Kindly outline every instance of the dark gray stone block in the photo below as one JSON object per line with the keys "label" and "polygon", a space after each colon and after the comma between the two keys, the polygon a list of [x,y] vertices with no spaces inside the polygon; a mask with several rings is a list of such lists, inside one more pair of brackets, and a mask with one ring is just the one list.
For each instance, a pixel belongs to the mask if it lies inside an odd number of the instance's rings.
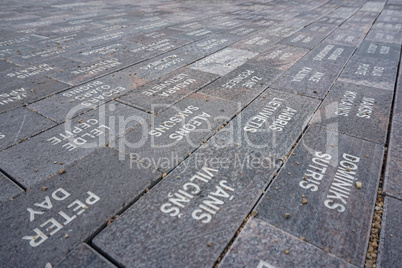
{"label": "dark gray stone block", "polygon": [[202,89],[200,92],[240,103],[244,106],[248,104],[265,90],[282,72],[282,71],[272,68],[267,67],[263,64],[253,64],[250,62],[243,65],[237,68],[221,78]]}
{"label": "dark gray stone block", "polygon": [[382,219],[381,234],[379,247],[378,252],[377,267],[381,268],[384,267],[400,267],[402,264],[402,258],[401,254],[400,247],[402,243],[402,201],[400,200],[389,197],[385,197],[384,206],[384,210]]}
{"label": "dark gray stone block", "polygon": [[152,111],[155,113],[159,113],[165,110],[177,102],[220,77],[216,75],[187,68],[182,68],[172,72],[165,76],[151,82],[118,98],[117,100],[131,106],[133,106],[146,111]]}
{"label": "dark gray stone block", "polygon": [[234,40],[228,37],[223,37],[218,34],[219,35],[213,35],[209,37],[189,44],[182,47],[181,49],[187,53],[191,54],[196,55],[200,58],[202,58],[209,55],[214,53],[224,48],[225,48],[234,42]]}
{"label": "dark gray stone block", "polygon": [[0,165],[4,171],[25,187],[30,187],[42,181],[51,175],[56,173],[66,165],[70,164],[86,156],[100,147],[105,147],[106,144],[113,145],[113,141],[137,125],[143,123],[150,115],[120,103],[112,102],[105,105],[100,106],[96,111],[92,111],[40,134],[22,143],[16,145],[0,152]]}
{"label": "dark gray stone block", "polygon": [[266,66],[285,71],[289,69],[293,65],[306,54],[308,50],[304,48],[295,47],[284,45],[279,44],[266,49],[256,57],[248,62],[250,64],[254,64],[258,66],[264,67]]}
{"label": "dark gray stone block", "polygon": [[366,34],[365,33],[357,32],[350,30],[341,29],[341,30],[338,29],[333,32],[326,38],[324,39],[323,43],[335,44],[340,45],[356,47],[361,43],[364,38]]}
{"label": "dark gray stone block", "polygon": [[87,63],[83,63],[72,60],[70,60],[65,63],[55,66],[55,70],[50,74],[48,76],[58,81],[74,86],[83,83],[101,76],[107,74],[111,73],[115,70],[123,68],[124,64],[119,59],[115,57],[110,57],[112,58],[98,60]]}
{"label": "dark gray stone block", "polygon": [[392,23],[380,22],[376,22],[372,27],[373,30],[378,30],[384,32],[397,33],[400,35],[402,31],[402,23]]}
{"label": "dark gray stone block", "polygon": [[8,39],[4,39],[0,40],[0,48],[3,48],[12,45],[16,44],[20,44],[24,43],[25,44],[29,44],[40,40],[44,40],[48,39],[47,37],[33,34],[29,35],[26,35],[12,38]]}
{"label": "dark gray stone block", "polygon": [[394,86],[396,79],[397,69],[397,65],[395,61],[383,60],[375,58],[367,57],[353,56],[345,68],[342,72],[338,80],[339,81],[372,87],[387,90],[394,90]]}
{"label": "dark gray stone block", "polygon": [[304,48],[311,49],[314,47],[324,39],[327,35],[328,34],[318,34],[314,32],[306,31],[307,32],[299,31],[279,42],[281,44],[283,44],[291,46],[295,46]]}
{"label": "dark gray stone block", "polygon": [[50,119],[59,123],[78,115],[79,114],[94,108],[123,94],[130,91],[143,84],[142,80],[134,78],[130,79],[129,88],[118,79],[120,74],[116,73],[110,77],[105,77],[71,89],[62,92],[40,101],[34,103],[28,106],[28,108]]}
{"label": "dark gray stone block", "polygon": [[1,184],[0,191],[0,204],[3,202],[5,202],[11,199],[22,192],[23,192],[23,189],[16,184],[2,173],[0,171],[0,186]]}
{"label": "dark gray stone block", "polygon": [[193,29],[182,33],[174,36],[176,37],[174,38],[189,40],[195,41],[201,39],[208,37],[213,34],[214,34],[224,31],[221,29],[219,29],[207,27],[203,27],[201,28]]}
{"label": "dark gray stone block", "polygon": [[244,110],[214,137],[220,138],[214,146],[219,147],[233,147],[244,146],[253,150],[259,151],[265,155],[277,160],[283,161],[297,140],[303,132],[312,116],[320,101],[309,98],[295,95],[287,92],[270,89],[268,89],[244,109]]}
{"label": "dark gray stone block", "polygon": [[332,67],[302,59],[294,65],[271,85],[272,88],[289,91],[298,94],[316,98],[323,99],[326,94],[334,82],[342,68],[335,66]]}
{"label": "dark gray stone block", "polygon": [[59,268],[82,267],[90,268],[109,267],[109,268],[116,267],[101,255],[85,243],[82,243],[70,253],[69,253],[65,259],[55,266],[55,267]]}
{"label": "dark gray stone block", "polygon": [[0,151],[17,143],[23,142],[24,141],[32,136],[44,131],[56,125],[55,123],[31,111],[24,107],[20,107],[4,113],[0,115]]}
{"label": "dark gray stone block", "polygon": [[31,103],[37,100],[66,89],[70,87],[66,84],[59,82],[49,78],[44,78],[39,81],[32,79],[21,81],[15,80],[11,82],[7,83],[2,83],[0,87],[2,87],[0,95],[0,113],[14,108],[26,104]]}
{"label": "dark gray stone block", "polygon": [[[359,267],[363,266],[371,228],[371,223],[381,170],[384,147],[370,142],[342,135],[336,132],[319,130],[315,128],[309,128],[280,172],[257,207],[258,215],[255,217],[297,237],[304,237],[307,242]],[[355,184],[356,181],[362,182],[362,188],[358,189]],[[289,217],[285,218],[285,213],[289,213]]]}
{"label": "dark gray stone block", "polygon": [[318,267],[323,265],[333,267],[356,267],[348,263],[327,253],[324,251],[265,222],[252,217],[243,229],[230,249],[221,262],[220,267],[250,267],[267,268],[276,267],[280,268],[291,267]]}
{"label": "dark gray stone block", "polygon": [[[245,218],[261,195],[261,193],[271,178],[275,169],[265,164],[270,160],[257,153],[250,153],[243,147],[228,149],[214,149],[210,147],[199,149],[167,176],[154,188],[125,212],[114,222],[93,239],[94,246],[122,266],[131,267],[168,267],[172,265],[183,267],[213,266],[221,253],[233,237]],[[154,253],[150,259],[149,255],[150,251]],[[251,166],[253,160],[256,166]],[[244,159],[243,166],[239,165]]]}
{"label": "dark gray stone block", "polygon": [[123,72],[133,74],[137,77],[151,81],[159,78],[169,73],[185,66],[195,61],[201,57],[190,52],[184,48],[180,48],[173,51],[145,61],[135,65],[123,70]]}
{"label": "dark gray stone block", "polygon": [[302,60],[308,60],[318,64],[321,64],[331,66],[339,66],[343,67],[347,62],[352,55],[356,48],[353,47],[327,43],[321,43],[309,52]]}
{"label": "dark gray stone block", "polygon": [[391,43],[395,44],[400,45],[402,44],[402,35],[397,32],[386,32],[379,30],[370,30],[366,37],[366,40],[369,40],[379,42]]}
{"label": "dark gray stone block", "polygon": [[310,124],[317,125],[324,129],[330,130],[378,143],[385,144],[387,136],[387,132],[390,113],[393,95],[393,91],[381,90],[365,86],[339,82],[335,84],[315,115]]}
{"label": "dark gray stone block", "polygon": [[17,267],[23,267],[30,266],[43,267],[48,263],[54,265],[62,260],[72,250],[89,237],[135,199],[139,198],[145,189],[151,186],[161,177],[161,173],[154,173],[145,169],[138,169],[127,161],[118,160],[118,154],[110,148],[104,148],[94,152],[71,166],[65,167],[66,173],[58,174],[47,180],[43,180],[41,184],[20,195],[5,206],[0,206],[0,221],[4,226],[0,231],[3,240],[0,244],[2,248],[1,259],[10,266]]}
{"label": "dark gray stone block", "polygon": [[398,62],[401,52],[401,46],[399,45],[389,43],[385,43],[373,41],[363,41],[357,50],[355,54],[356,56],[367,57],[371,57],[381,59],[390,60],[388,61]]}
{"label": "dark gray stone block", "polygon": [[135,128],[117,141],[116,147],[122,154],[131,154],[135,159],[139,159],[144,165],[158,169],[165,172],[170,170],[202,144],[221,126],[232,118],[241,108],[239,104],[222,99],[214,96],[210,96],[199,93],[193,93],[155,117],[152,117],[150,124],[144,124],[140,127]]}
{"label": "dark gray stone block", "polygon": [[244,50],[240,50],[232,48],[226,48],[207,57],[198,61],[188,67],[193,69],[216,74],[223,76],[240,66],[250,59],[258,55],[249,51]]}
{"label": "dark gray stone block", "polygon": [[256,53],[261,52],[265,50],[269,47],[279,42],[282,38],[278,36],[269,36],[267,33],[263,32],[259,32],[232,45],[233,48],[244,50],[248,50]]}
{"label": "dark gray stone block", "polygon": [[389,136],[388,153],[387,155],[386,170],[383,187],[383,192],[387,195],[395,197],[402,200],[402,163],[401,159],[402,151],[402,130],[402,79],[400,76],[398,80],[398,85],[394,102],[394,107]]}

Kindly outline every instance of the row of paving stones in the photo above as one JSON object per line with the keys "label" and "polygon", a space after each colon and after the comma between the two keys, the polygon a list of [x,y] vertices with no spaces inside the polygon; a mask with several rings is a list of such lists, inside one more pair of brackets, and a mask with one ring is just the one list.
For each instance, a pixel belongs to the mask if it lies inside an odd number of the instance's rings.
{"label": "row of paving stones", "polygon": [[[81,263],[95,266],[108,262],[81,241],[86,241],[116,264],[126,266],[168,266],[173,263],[185,266],[213,266],[258,201],[256,211],[224,259],[222,265],[282,266],[300,261],[306,266],[328,263],[361,266],[364,262],[376,192],[381,170],[390,111],[400,54],[401,32],[395,32],[399,24],[388,19],[401,16],[401,12],[377,2],[359,3],[343,6],[335,1],[331,4],[310,2],[297,7],[307,12],[296,11],[289,3],[268,4],[259,12],[223,5],[229,19],[213,16],[208,20],[183,17],[190,22],[179,23],[154,17],[171,18],[168,6],[148,19],[129,19],[129,15],[116,16],[128,25],[118,32],[137,24],[139,34],[133,37],[129,31],[122,37],[115,33],[106,37],[94,27],[90,32],[77,34],[81,41],[74,41],[70,51],[63,52],[48,66],[33,67],[32,76],[37,75],[36,68],[50,72],[36,80],[26,77],[26,61],[14,62],[11,56],[6,58],[8,64],[22,64],[6,70],[5,80],[23,75],[21,84],[12,81],[13,86],[37,90],[26,85],[39,82],[48,92],[32,99],[37,100],[54,93],[51,97],[2,113],[6,125],[0,160],[0,168],[22,187],[31,190],[2,205],[2,222],[9,227],[1,230],[9,249],[14,249],[14,255],[3,249],[1,253],[11,266],[23,265],[24,260],[41,265],[57,263],[72,250],[76,248],[61,264]],[[40,31],[45,37],[32,47],[46,49],[54,36]],[[9,178],[3,177],[16,192],[5,192],[4,200],[21,191]],[[291,155],[287,155],[312,118],[311,125]],[[124,214],[98,235],[108,220],[123,210]],[[81,63],[72,62],[67,55],[79,49],[83,57],[75,55]],[[267,14],[276,20],[294,18],[294,24],[263,19]],[[145,40],[143,44],[118,50],[130,41]],[[147,49],[159,45],[169,48],[146,55]],[[278,17],[268,11],[273,7],[287,12]],[[363,189],[355,188],[355,180],[363,183]],[[62,85],[52,87],[41,79]],[[179,41],[162,41],[172,36]],[[80,19],[94,25],[93,19]],[[106,44],[94,45],[103,38]],[[370,24],[377,18],[369,34]],[[14,28],[28,27],[23,23]]]}

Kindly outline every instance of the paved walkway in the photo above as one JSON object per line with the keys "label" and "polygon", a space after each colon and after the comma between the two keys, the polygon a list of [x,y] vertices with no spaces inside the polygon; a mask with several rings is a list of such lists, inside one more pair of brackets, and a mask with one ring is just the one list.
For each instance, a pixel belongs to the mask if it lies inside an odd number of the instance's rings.
{"label": "paved walkway", "polygon": [[355,267],[402,267],[402,103],[402,73],[399,69],[402,38],[402,1],[285,0],[229,1],[48,1],[1,1],[0,8],[0,267],[9,267]]}

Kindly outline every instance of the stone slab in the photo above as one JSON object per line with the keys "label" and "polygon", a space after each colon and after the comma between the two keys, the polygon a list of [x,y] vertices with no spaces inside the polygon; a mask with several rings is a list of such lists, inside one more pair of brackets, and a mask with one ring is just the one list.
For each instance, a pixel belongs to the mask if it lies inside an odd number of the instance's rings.
{"label": "stone slab", "polygon": [[395,62],[398,62],[401,52],[401,46],[399,45],[388,43],[379,42],[373,41],[363,41],[357,50],[355,54],[356,56],[367,57],[371,57],[380,59],[384,59]]}
{"label": "stone slab", "polygon": [[47,119],[42,116],[31,111],[24,107],[20,107],[9,111],[4,113],[0,115],[0,151],[5,149],[15,144],[22,142],[31,137],[52,127],[56,125],[55,123]]}
{"label": "stone slab", "polygon": [[400,34],[402,31],[402,23],[394,23],[380,22],[376,22],[372,27],[373,30],[377,30],[385,32],[396,33]]}
{"label": "stone slab", "polygon": [[324,251],[265,222],[252,217],[245,226],[228,252],[220,263],[219,267],[247,267],[268,268],[275,267],[279,268],[292,267],[318,267],[323,265],[333,267],[356,267],[348,263],[327,253]]}
{"label": "stone slab", "polygon": [[324,34],[317,34],[313,32],[305,32],[299,31],[279,42],[281,44],[289,45],[290,46],[295,46],[304,48],[311,49],[314,47],[324,39],[326,35]]}
{"label": "stone slab", "polygon": [[279,42],[282,38],[278,36],[269,36],[267,33],[263,32],[259,32],[240,41],[232,45],[233,48],[244,50],[248,50],[256,53],[261,52],[265,50],[269,47]]}
{"label": "stone slab", "polygon": [[402,162],[400,158],[402,154],[402,137],[401,133],[402,127],[402,80],[400,76],[398,79],[398,86],[396,91],[396,95],[394,101],[394,105],[389,137],[387,158],[384,181],[383,184],[383,192],[387,195],[395,197],[402,200]]}
{"label": "stone slab", "polygon": [[152,111],[157,114],[165,110],[177,102],[220,77],[213,74],[195,70],[188,68],[182,68],[167,74],[166,76],[162,77],[134,90],[129,93],[117,98],[117,100],[131,106],[147,111]]}
{"label": "stone slab", "polygon": [[241,108],[239,104],[225,100],[220,98],[199,93],[194,93],[172,106],[152,119],[149,125],[143,124],[141,128],[135,128],[117,141],[116,147],[122,154],[130,154],[144,164],[164,172],[169,171],[190,154],[210,137],[220,127],[231,119]]}
{"label": "stone slab", "polygon": [[353,31],[354,30],[348,30],[348,31],[343,29],[341,30],[338,29],[333,32],[326,38],[325,38],[323,42],[325,43],[341,45],[348,46],[357,47],[361,43],[364,38],[366,34]]}
{"label": "stone slab", "polygon": [[1,171],[0,173],[0,186],[1,184],[0,191],[0,205],[2,202],[6,202],[12,198],[16,196],[24,191],[21,187],[16,184],[2,173]]}
{"label": "stone slab", "polygon": [[223,37],[218,34],[217,35],[213,35],[204,39],[191,43],[182,47],[182,50],[186,53],[188,53],[196,55],[200,58],[202,58],[206,56],[208,56],[224,48],[225,48],[234,42],[234,40],[228,37]]}
{"label": "stone slab", "polygon": [[232,101],[240,103],[244,106],[248,104],[265,90],[282,72],[282,71],[273,68],[265,67],[265,64],[258,65],[250,63],[246,63],[232,71],[226,75],[205,87],[199,92],[215,96]]}
{"label": "stone slab", "polygon": [[174,38],[181,39],[194,41],[208,37],[213,34],[214,34],[224,31],[221,29],[207,27],[203,27],[201,28],[193,29],[182,33],[174,36],[176,37]]}
{"label": "stone slab", "polygon": [[339,81],[372,87],[387,90],[394,90],[394,86],[396,81],[397,69],[397,64],[393,61],[377,59],[377,58],[362,57],[358,56],[353,56],[345,68],[342,72],[338,80]]}
{"label": "stone slab", "polygon": [[[265,165],[265,159],[261,154],[249,152],[242,147],[228,150],[207,148],[202,147],[193,154],[173,171],[166,176],[160,183],[126,211],[113,223],[94,238],[93,243],[96,248],[115,261],[119,265],[129,267],[163,267],[174,263],[175,266],[188,267],[213,266],[222,252],[228,244],[260,196],[272,176],[275,169]],[[246,164],[242,167],[238,166],[240,162],[248,159],[257,163],[253,166]],[[149,257],[149,252],[153,252],[153,258]],[[239,161],[233,161],[236,157]]]}
{"label": "stone slab", "polygon": [[302,59],[294,65],[271,85],[271,88],[289,91],[290,92],[315,98],[323,99],[326,94],[334,82],[342,68],[336,66],[332,67]]}
{"label": "stone slab", "polygon": [[54,267],[61,268],[67,268],[77,266],[89,268],[107,267],[111,268],[116,267],[105,258],[88,245],[84,243],[82,243],[70,253],[68,254],[66,258]]}
{"label": "stone slab", "polygon": [[[319,130],[315,128],[309,128],[280,172],[268,189],[264,197],[256,208],[259,214],[255,217],[297,237],[304,237],[307,242],[359,267],[364,265],[366,251],[368,244],[372,218],[380,176],[384,149],[381,145],[339,134],[335,132]],[[362,182],[362,188],[358,189],[355,184],[356,180]],[[289,213],[289,217],[285,218],[285,213]]]}
{"label": "stone slab", "polygon": [[117,57],[112,57],[108,59],[102,59],[94,61],[87,63],[83,63],[76,61],[72,60],[68,60],[62,64],[58,64],[52,72],[48,76],[53,79],[73,86],[78,85],[84,83],[122,68],[125,67],[123,63]]}
{"label": "stone slab", "polygon": [[134,166],[130,166],[129,161],[120,161],[115,151],[109,148],[104,148],[94,152],[78,162],[65,168],[66,172],[55,176],[48,180],[44,180],[41,184],[20,195],[5,206],[0,206],[1,215],[0,220],[4,227],[0,231],[3,238],[1,245],[1,259],[10,266],[17,267],[31,266],[44,267],[48,263],[54,265],[61,261],[68,253],[92,235],[123,209],[140,196],[146,188],[150,187],[161,177],[161,173],[154,173],[145,169],[138,169]]}
{"label": "stone slab", "polygon": [[38,135],[22,143],[16,145],[0,152],[0,165],[5,172],[25,187],[30,187],[42,181],[51,175],[56,173],[66,165],[68,165],[88,155],[99,147],[105,147],[106,144],[113,145],[113,141],[140,123],[144,123],[147,118],[148,120],[150,115],[120,103],[112,102],[105,105],[100,106],[97,110],[89,112],[77,118],[60,125]]}
{"label": "stone slab", "polygon": [[334,85],[310,123],[314,125],[320,125],[321,128],[338,132],[344,134],[382,144],[386,143],[389,118],[390,116],[393,92],[365,86],[339,82]]}
{"label": "stone slab", "polygon": [[[17,66],[11,63],[7,62],[4,60],[0,60],[0,72],[2,72],[12,69],[16,68]],[[0,50],[0,55],[2,58],[2,53]]]}
{"label": "stone slab", "polygon": [[188,67],[196,70],[200,70],[206,72],[217,74],[221,76],[228,74],[231,71],[235,69],[243,64],[248,60],[258,55],[249,51],[230,48],[226,48],[207,57],[198,61]]}
{"label": "stone slab", "polygon": [[145,61],[125,69],[122,71],[125,73],[135,74],[135,76],[146,80],[151,81],[159,78],[169,73],[192,63],[200,58],[200,56],[190,52],[184,48],[180,48],[173,51],[166,53],[154,58]]}
{"label": "stone slab", "polygon": [[327,43],[320,43],[306,55],[303,59],[311,61],[315,63],[320,64],[331,66],[344,66],[350,58],[356,49],[353,47]]}
{"label": "stone slab", "polygon": [[258,56],[248,62],[250,64],[254,64],[258,66],[265,67],[265,66],[270,67],[284,71],[288,70],[292,66],[305,55],[308,51],[308,49],[290,46],[278,44],[269,48],[265,49],[265,51],[261,52]]}
{"label": "stone slab", "polygon": [[134,89],[143,83],[143,80],[131,79],[128,87],[119,81],[118,77],[105,77],[65,91],[29,105],[28,108],[56,122],[63,122],[79,114],[94,108],[117,97],[122,94]]}
{"label": "stone slab", "polygon": [[319,101],[309,98],[278,90],[268,89],[251,103],[224,128],[219,133],[215,135],[217,144],[213,145],[219,148],[243,146],[262,153],[266,156],[282,163],[291,149],[303,132],[319,104]]}
{"label": "stone slab", "polygon": [[389,197],[385,197],[384,206],[384,211],[383,213],[380,240],[378,252],[377,265],[378,268],[387,267],[400,267],[402,264],[402,258],[400,250],[400,247],[402,243],[402,209],[402,201],[400,200]]}
{"label": "stone slab", "polygon": [[26,35],[12,38],[8,39],[4,39],[0,41],[0,48],[5,48],[3,47],[9,46],[15,44],[20,44],[24,43],[27,44],[41,40],[45,40],[48,39],[47,37],[39,35],[33,34],[29,35]]}
{"label": "stone slab", "polygon": [[402,35],[396,32],[386,32],[378,30],[370,30],[366,37],[366,40],[369,40],[379,42],[383,42],[396,44],[401,45],[402,43]]}

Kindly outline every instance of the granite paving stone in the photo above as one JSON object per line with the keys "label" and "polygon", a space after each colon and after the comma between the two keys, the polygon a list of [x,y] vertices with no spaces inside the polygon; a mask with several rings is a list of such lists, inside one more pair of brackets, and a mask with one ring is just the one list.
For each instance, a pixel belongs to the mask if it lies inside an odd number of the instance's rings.
{"label": "granite paving stone", "polygon": [[310,124],[316,125],[320,125],[321,128],[334,131],[374,142],[382,144],[385,144],[387,136],[387,131],[393,95],[393,91],[381,90],[374,88],[360,85],[338,82],[334,86],[316,113]]}
{"label": "granite paving stone", "polygon": [[309,52],[303,59],[308,60],[320,64],[331,66],[344,66],[350,58],[356,49],[353,47],[334,44],[326,43],[321,43]]}
{"label": "granite paving stone", "polygon": [[215,147],[237,147],[241,145],[260,152],[276,161],[283,162],[289,152],[305,128],[319,104],[319,101],[309,98],[278,90],[268,89],[257,98],[243,110],[243,111],[214,137],[217,137]]}
{"label": "granite paving stone", "polygon": [[[384,150],[383,146],[330,131],[314,128],[309,128],[280,172],[268,189],[264,197],[256,208],[259,214],[255,217],[297,237],[304,237],[307,242],[359,267],[363,265],[371,228],[371,223],[379,181]],[[358,189],[355,183],[358,181],[362,183],[362,188]],[[285,217],[285,213],[289,213],[289,217]]]}
{"label": "granite paving stone", "polygon": [[55,266],[57,268],[64,268],[62,267],[68,268],[76,266],[91,268],[106,267],[113,268],[111,267],[116,267],[101,255],[85,243],[82,243],[70,253],[67,255],[68,256]]}
{"label": "granite paving stone", "polygon": [[[252,208],[275,171],[272,167],[266,165],[267,160],[260,154],[247,152],[242,146],[237,149],[221,149],[201,148],[162,180],[159,184],[121,215],[117,220],[95,237],[93,243],[95,247],[121,265],[127,267],[147,267],[151,266],[164,267],[172,265],[185,267],[213,266],[216,260],[235,234],[238,228]],[[253,166],[246,164],[242,169],[238,166],[245,158],[257,164]],[[148,258],[147,252],[154,252],[154,258]],[[230,161],[236,157],[239,161]],[[173,244],[176,250],[170,250]]]}
{"label": "granite paving stone", "polygon": [[7,177],[0,171],[0,186],[1,184],[0,193],[0,204],[9,200],[14,197],[23,192],[23,189]]}
{"label": "granite paving stone", "polygon": [[216,74],[223,76],[245,63],[250,59],[258,55],[257,54],[249,51],[244,50],[240,50],[232,48],[226,48],[207,57],[198,61],[188,67],[193,69]]}
{"label": "granite paving stone", "polygon": [[244,50],[248,50],[256,53],[261,52],[265,50],[269,47],[274,45],[283,39],[282,37],[274,36],[270,36],[264,31],[260,32],[259,32],[232,45],[232,47],[237,49]]}
{"label": "granite paving stone", "polygon": [[383,192],[387,195],[395,197],[402,200],[402,163],[401,159],[402,147],[402,137],[401,133],[402,127],[402,99],[401,95],[402,91],[402,77],[399,75],[398,81],[398,85],[394,102],[394,107],[389,136],[389,140],[387,157],[385,177],[384,176]]}
{"label": "granite paving stone", "polygon": [[379,248],[379,253],[377,261],[377,267],[398,267],[402,265],[402,258],[401,253],[399,249],[402,242],[402,210],[401,212],[402,205],[402,201],[400,200],[389,197],[386,197],[384,203],[384,209],[382,221],[383,221],[381,231],[380,241]]}
{"label": "granite paving stone", "polygon": [[338,81],[373,87],[385,90],[394,90],[394,85],[396,81],[397,70],[397,66],[395,61],[391,61],[384,59],[380,59],[369,57],[356,56],[352,57],[347,65],[339,77]]}
{"label": "granite paving stone", "polygon": [[[119,137],[137,125],[143,123],[149,118],[149,114],[140,111],[117,102],[111,102],[81,116],[51,129],[36,136],[28,140],[0,152],[0,165],[3,171],[11,176],[23,186],[28,187],[35,185],[45,179],[49,176],[56,173],[66,165],[70,164],[86,156],[92,152],[98,147],[105,147],[108,143],[111,147],[114,141]],[[22,167],[20,162],[25,163]]]}
{"label": "granite paving stone", "polygon": [[117,100],[131,106],[147,111],[151,111],[157,114],[163,111],[192,93],[197,91],[220,77],[220,76],[188,68],[181,68],[166,75],[143,86],[129,92],[129,93],[117,98]]}
{"label": "granite paving stone", "polygon": [[239,104],[216,97],[198,93],[193,93],[158,115],[152,117],[149,125],[144,124],[140,127],[135,128],[117,141],[115,145],[119,152],[125,154],[130,154],[133,158],[142,162],[143,164],[165,172],[170,170],[208,139],[220,127],[231,119],[240,109]]}
{"label": "granite paving stone", "polygon": [[219,267],[250,267],[267,268],[276,267],[280,268],[289,267],[319,267],[324,265],[330,267],[356,267],[340,259],[333,256],[318,248],[267,223],[258,219],[252,218],[246,225],[235,242],[232,246],[227,254],[222,261]]}
{"label": "granite paving stone", "polygon": [[[0,221],[4,227],[0,230],[3,240],[1,244],[1,258],[8,266],[17,267],[26,267],[33,263],[44,268],[47,263],[54,265],[60,261],[72,250],[89,237],[104,224],[105,224],[131,202],[140,196],[143,191],[152,185],[160,178],[161,174],[144,169],[138,169],[128,161],[120,161],[115,151],[109,148],[103,148],[96,151],[72,165],[65,167],[65,173],[58,174],[25,192],[6,204],[8,206],[0,206],[1,215]],[[30,256],[24,259],[20,256]],[[47,256],[42,256],[45,251]],[[104,169],[106,165],[110,168]]]}
{"label": "granite paving stone", "polygon": [[31,137],[52,127],[57,124],[36,113],[31,111],[24,107],[20,107],[9,111],[0,115],[0,151],[5,149],[15,144],[22,142]]}
{"label": "granite paving stone", "polygon": [[215,96],[232,101],[240,103],[244,106],[248,104],[265,90],[282,72],[282,71],[273,68],[265,67],[267,65],[261,64],[252,64],[246,63],[240,67],[239,67],[200,90],[201,93]]}
{"label": "granite paving stone", "polygon": [[395,44],[400,45],[402,44],[402,36],[399,34],[395,32],[386,32],[378,30],[374,30],[372,29],[367,35],[365,39],[367,40],[379,42],[391,43]]}
{"label": "granite paving stone", "polygon": [[323,42],[326,43],[341,45],[358,47],[360,43],[361,43],[365,36],[365,33],[359,32],[354,31],[350,29],[348,30],[340,29],[336,29],[335,31],[331,33],[328,37],[325,38]]}
{"label": "granite paving stone", "polygon": [[379,42],[371,41],[363,41],[357,50],[355,54],[356,56],[367,57],[371,57],[379,59],[384,59],[395,62],[398,62],[401,52],[401,46],[399,45],[388,43]]}
{"label": "granite paving stone", "polygon": [[323,99],[337,77],[342,68],[338,66],[327,66],[323,64],[319,64],[309,61],[308,59],[304,60],[303,59],[299,61],[273,83],[270,87],[276,89],[285,90],[290,92],[315,98]]}

